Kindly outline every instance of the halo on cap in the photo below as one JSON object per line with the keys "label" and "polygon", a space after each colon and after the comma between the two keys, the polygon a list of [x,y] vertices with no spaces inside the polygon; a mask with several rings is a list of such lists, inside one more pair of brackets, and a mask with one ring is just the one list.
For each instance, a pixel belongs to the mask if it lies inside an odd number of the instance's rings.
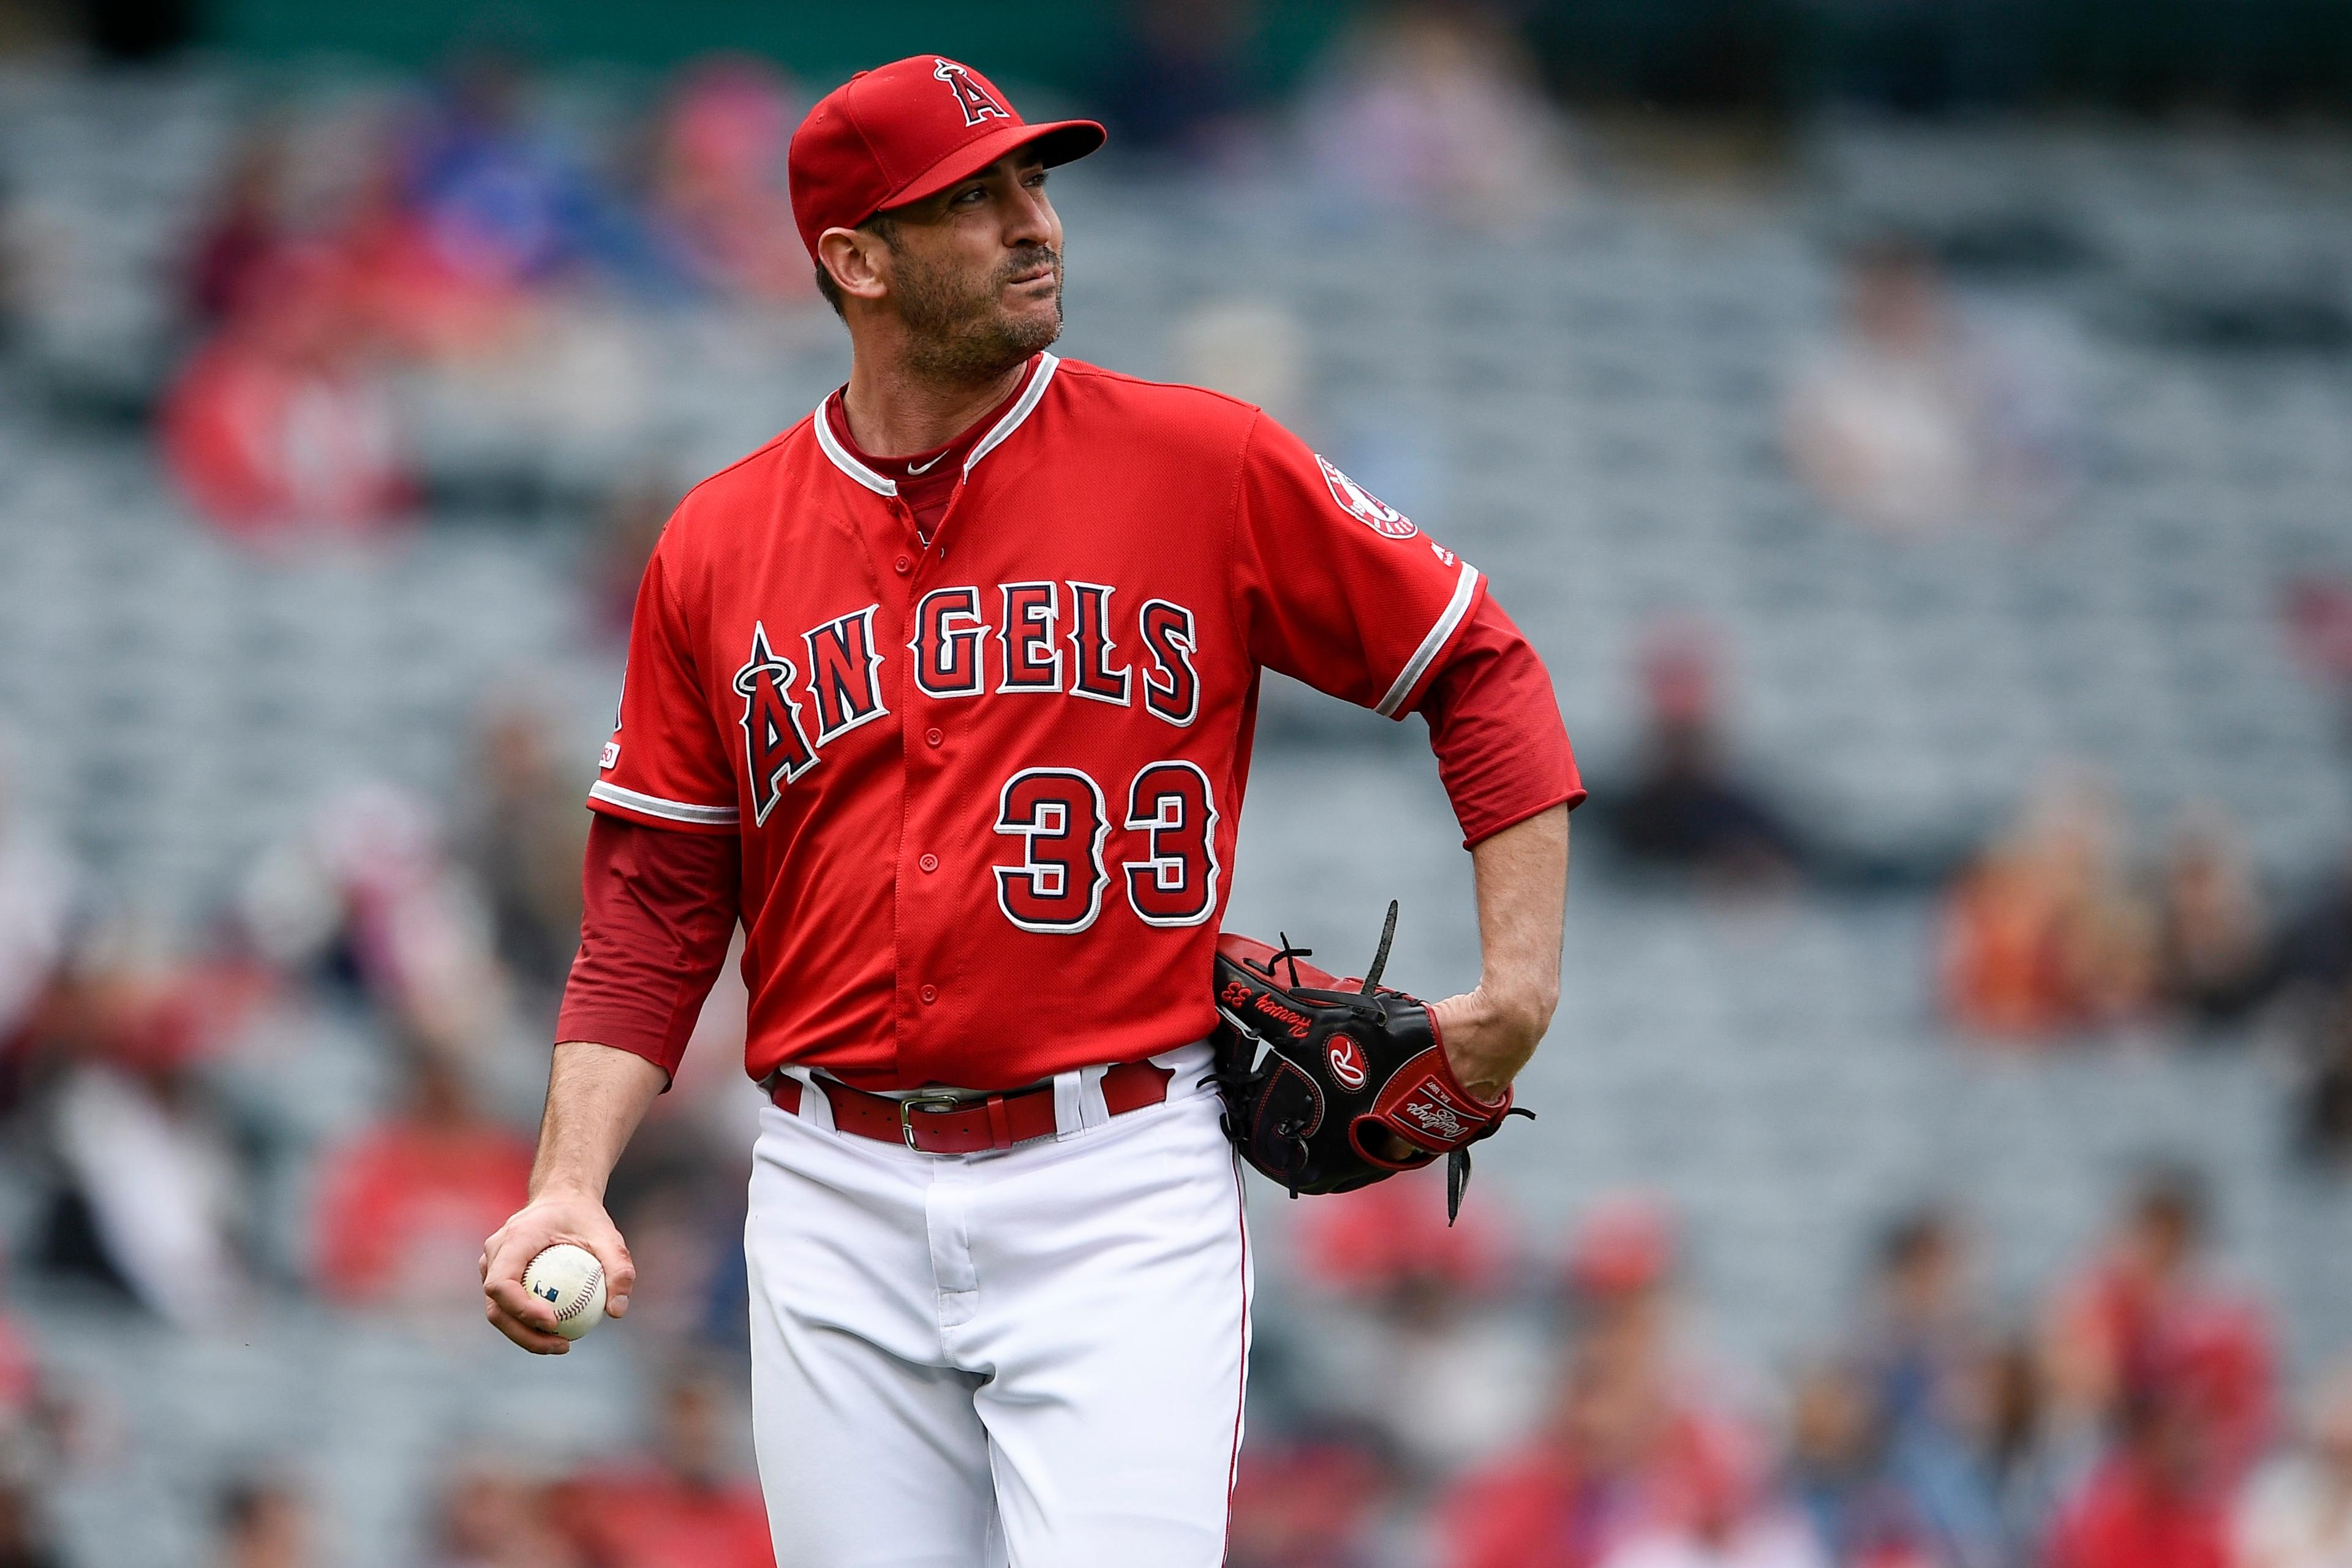
{"label": "halo on cap", "polygon": [[919,201],[983,170],[1002,158],[1028,147],[1037,147],[1047,168],[1061,165],[1090,154],[1107,142],[1107,130],[1093,121],[1076,120],[1036,124],[1008,125],[986,136],[966,142],[913,178],[875,209],[877,213]]}
{"label": "halo on cap", "polygon": [[1034,148],[1048,165],[1064,163],[1095,152],[1108,138],[1103,126],[1089,120],[1025,122],[1003,92],[976,70],[941,56],[912,56],[855,76],[814,104],[793,134],[786,161],[795,224],[813,259],[822,233],[829,227],[855,227],[876,214],[929,197],[1014,153]]}

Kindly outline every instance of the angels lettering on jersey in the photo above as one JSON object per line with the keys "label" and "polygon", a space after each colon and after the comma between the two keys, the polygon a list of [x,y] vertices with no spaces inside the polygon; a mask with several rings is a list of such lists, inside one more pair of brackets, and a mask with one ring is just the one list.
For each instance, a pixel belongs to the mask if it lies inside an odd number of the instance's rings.
{"label": "angels lettering on jersey", "polygon": [[[1199,710],[1195,618],[1191,609],[1163,598],[1146,598],[1127,616],[1112,585],[1076,581],[1027,581],[935,588],[918,601],[908,648],[914,684],[930,700],[1059,697],[1136,709],[1171,727],[1190,727]],[[763,824],[788,787],[821,763],[825,748],[888,711],[883,697],[885,654],[874,645],[875,605],[868,605],[782,640],[755,621],[747,657],[730,683],[741,699],[740,730],[755,826]]]}

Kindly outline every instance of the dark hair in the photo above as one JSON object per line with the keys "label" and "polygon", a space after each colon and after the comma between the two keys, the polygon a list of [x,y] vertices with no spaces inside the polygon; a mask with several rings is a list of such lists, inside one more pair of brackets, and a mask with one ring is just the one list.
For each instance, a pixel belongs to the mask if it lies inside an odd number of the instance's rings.
{"label": "dark hair", "polygon": [[2210,1208],[2208,1190],[2201,1173],[2190,1166],[2172,1163],[2157,1163],[2143,1170],[2136,1182],[2132,1201],[2133,1211],[2139,1219],[2171,1226],[2192,1240],[2203,1237]]}
{"label": "dark hair", "polygon": [[295,1499],[286,1484],[277,1479],[257,1475],[234,1479],[223,1487],[216,1499],[215,1516],[221,1529],[233,1534],[251,1530],[273,1505],[291,1503]]}
{"label": "dark hair", "polygon": [[1878,1268],[1883,1274],[1893,1274],[1921,1263],[1954,1240],[1954,1225],[1951,1215],[1941,1206],[1926,1205],[1899,1216],[1882,1232],[1877,1249]]}
{"label": "dark hair", "polygon": [[[844,296],[826,267],[819,260],[814,268],[817,290],[837,316],[845,316]],[[857,230],[878,237],[886,246],[896,249],[898,221],[886,212],[877,212],[856,226]]]}

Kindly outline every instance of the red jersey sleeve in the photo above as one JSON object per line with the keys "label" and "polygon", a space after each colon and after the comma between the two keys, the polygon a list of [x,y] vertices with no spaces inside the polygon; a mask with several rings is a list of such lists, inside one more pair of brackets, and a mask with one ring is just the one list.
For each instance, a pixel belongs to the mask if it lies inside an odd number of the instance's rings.
{"label": "red jersey sleeve", "polygon": [[601,1044],[643,1056],[674,1076],[706,999],[725,961],[740,911],[740,858],[734,841],[644,826],[615,817],[598,819],[592,827],[583,871],[583,914],[581,943],[567,982],[558,1021],[558,1040]]}
{"label": "red jersey sleeve", "polygon": [[1262,414],[1254,424],[1244,452],[1234,538],[1236,613],[1255,661],[1392,719],[1410,710],[1429,673],[1484,593],[1482,574]]}
{"label": "red jersey sleeve", "polygon": [[1482,595],[1476,610],[1455,635],[1414,708],[1427,720],[1441,777],[1469,847],[1552,806],[1580,805],[1586,795],[1548,673],[1531,645],[1492,596]]}
{"label": "red jersey sleeve", "polygon": [[731,835],[739,830],[738,792],[729,752],[715,726],[707,692],[672,578],[667,534],[648,563],[635,601],[616,726],[600,758],[599,777],[589,792],[590,809],[658,827]]}

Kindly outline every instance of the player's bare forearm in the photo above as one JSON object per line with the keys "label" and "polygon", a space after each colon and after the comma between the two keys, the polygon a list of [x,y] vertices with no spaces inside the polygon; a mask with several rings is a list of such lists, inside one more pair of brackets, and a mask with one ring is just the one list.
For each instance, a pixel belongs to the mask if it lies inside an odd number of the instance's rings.
{"label": "player's bare forearm", "polygon": [[612,1169],[641,1120],[666,1085],[667,1076],[659,1066],[635,1053],[583,1040],[556,1045],[530,1190],[534,1202],[550,1195],[584,1196],[600,1204]]}
{"label": "player's bare forearm", "polygon": [[1475,990],[1438,1002],[1433,1008],[1451,1065],[1471,1091],[1489,1099],[1498,1096],[1530,1059],[1558,1005],[1570,840],[1568,807],[1551,808],[1482,841],[1473,849],[1483,971]]}
{"label": "player's bare forearm", "polygon": [[663,1068],[634,1053],[578,1040],[556,1046],[527,1204],[488,1241],[480,1263],[488,1321],[515,1342],[538,1353],[563,1353],[569,1343],[555,1334],[553,1310],[521,1288],[522,1269],[544,1248],[565,1241],[585,1247],[600,1259],[606,1275],[607,1316],[625,1316],[635,1268],[624,1242],[604,1208],[603,1196],[613,1167],[651,1103],[667,1083]]}

